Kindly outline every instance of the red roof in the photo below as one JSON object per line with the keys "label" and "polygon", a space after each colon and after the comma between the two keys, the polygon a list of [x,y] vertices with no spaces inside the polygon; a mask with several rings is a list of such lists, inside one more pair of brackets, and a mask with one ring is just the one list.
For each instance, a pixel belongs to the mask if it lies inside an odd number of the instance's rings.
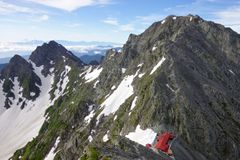
{"label": "red roof", "polygon": [[160,150],[164,152],[167,152],[169,147],[169,146],[168,142],[174,138],[173,134],[169,132],[166,132],[160,135],[158,135],[157,139],[157,143],[155,144],[155,148]]}

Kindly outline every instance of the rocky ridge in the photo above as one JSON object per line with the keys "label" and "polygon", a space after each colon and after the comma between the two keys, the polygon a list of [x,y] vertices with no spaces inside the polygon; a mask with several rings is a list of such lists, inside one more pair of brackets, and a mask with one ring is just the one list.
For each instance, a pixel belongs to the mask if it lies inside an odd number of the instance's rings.
{"label": "rocky ridge", "polygon": [[[165,19],[150,26],[146,31],[139,35],[130,35],[121,52],[109,50],[102,63],[98,66],[84,66],[81,61],[70,58],[66,55],[57,55],[51,63],[52,54],[56,50],[51,47],[42,52],[37,49],[30,58],[38,66],[44,65],[42,73],[46,75],[50,70],[59,71],[53,85],[55,89],[64,77],[63,72],[68,63],[63,64],[54,60],[64,61],[63,56],[71,60],[71,72],[68,72],[69,80],[66,87],[52,106],[47,109],[46,114],[49,118],[45,120],[37,137],[15,153],[12,159],[44,159],[49,153],[58,138],[59,142],[55,151],[55,159],[165,159],[135,142],[140,142],[130,136],[139,130],[143,132],[150,131],[156,133],[167,131],[173,132],[178,138],[172,149],[176,159],[239,159],[240,147],[240,118],[240,99],[239,95],[240,87],[240,35],[230,29],[218,24],[204,20],[198,16],[189,15],[187,16],[169,16]],[[51,55],[46,61],[42,56]],[[52,100],[57,96],[52,92]],[[60,46],[54,42],[53,46]]]}

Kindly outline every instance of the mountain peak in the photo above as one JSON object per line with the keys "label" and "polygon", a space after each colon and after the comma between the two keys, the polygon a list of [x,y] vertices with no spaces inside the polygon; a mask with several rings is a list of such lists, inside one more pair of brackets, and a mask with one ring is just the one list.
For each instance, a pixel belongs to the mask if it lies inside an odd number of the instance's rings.
{"label": "mountain peak", "polygon": [[10,63],[11,63],[15,65],[20,64],[24,64],[28,65],[28,63],[24,58],[19,55],[14,55],[10,60],[9,64]]}
{"label": "mountain peak", "polygon": [[18,76],[22,74],[23,73],[31,71],[31,66],[25,59],[18,55],[15,55],[12,59],[11,57],[9,64],[4,68],[3,69],[1,72],[1,78],[12,78],[12,79],[16,76]]}
{"label": "mountain peak", "polygon": [[51,41],[50,40],[48,44],[54,46],[59,45],[57,46],[61,45],[56,42],[57,41],[52,40]]}
{"label": "mountain peak", "polygon": [[84,65],[84,63],[70,51],[69,51],[63,46],[54,41],[50,41],[49,43],[45,43],[41,46],[38,46],[35,51],[33,51],[29,59],[38,66],[44,66],[44,71],[43,71],[45,76],[49,73],[49,69],[53,67],[54,67],[55,64],[61,64],[61,66],[74,63],[77,65],[82,66]]}
{"label": "mountain peak", "polygon": [[[39,77],[34,72],[31,64],[27,62],[28,61],[18,55],[15,55],[10,61],[8,65],[7,65],[1,70],[1,74],[0,79],[4,80],[3,83],[3,90],[6,94],[6,98],[4,106],[5,108],[9,108],[12,104],[11,98],[14,99],[16,98],[18,93],[14,93],[14,87],[21,87],[22,89],[21,94],[22,92],[22,98],[31,99],[33,100],[37,98],[40,93],[39,87],[37,86],[41,85],[41,81]],[[26,103],[22,103],[21,108],[24,108],[25,104]],[[13,86],[17,84],[18,82],[19,86]],[[34,95],[30,94],[34,92]]]}

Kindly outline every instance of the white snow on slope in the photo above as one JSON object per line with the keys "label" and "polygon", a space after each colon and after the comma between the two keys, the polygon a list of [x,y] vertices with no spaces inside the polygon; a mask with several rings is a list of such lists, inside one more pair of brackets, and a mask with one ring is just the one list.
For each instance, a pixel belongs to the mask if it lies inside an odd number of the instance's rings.
{"label": "white snow on slope", "polygon": [[168,88],[173,92],[175,92],[175,90],[168,84],[166,84],[167,88]]}
{"label": "white snow on slope", "polygon": [[133,110],[136,105],[136,104],[138,97],[136,96],[132,102],[130,110]]}
{"label": "white snow on slope", "polygon": [[101,104],[101,107],[104,107],[103,111],[99,114],[98,118],[100,118],[100,115],[105,114],[104,115],[106,116],[117,111],[119,109],[120,105],[124,103],[126,99],[130,97],[133,93],[133,89],[132,85],[131,85],[135,76],[136,75],[132,75],[130,76],[126,76],[123,80],[119,85],[115,91]]}
{"label": "white snow on slope", "polygon": [[107,142],[109,140],[108,135],[108,131],[103,137],[103,142]]}
{"label": "white snow on slope", "polygon": [[145,74],[146,73],[142,73],[137,76],[140,78],[142,78]]}
{"label": "white snow on slope", "polygon": [[230,69],[229,68],[229,72],[234,75],[237,75]]}
{"label": "white snow on slope", "polygon": [[[135,74],[136,75],[129,75],[125,77],[119,85],[113,92],[111,95],[109,94],[104,98],[107,98],[101,105],[102,108],[104,108],[100,114],[98,115],[97,120],[103,115],[107,116],[112,113],[115,113],[124,102],[134,93],[133,90],[133,86],[131,85],[135,77],[139,75],[139,73],[140,69],[138,69]],[[97,121],[97,125],[98,123],[99,121]]]}
{"label": "white snow on slope", "polygon": [[131,115],[133,109],[135,108],[137,99],[138,99],[137,95],[132,102],[130,109],[129,115]]}
{"label": "white snow on slope", "polygon": [[[65,68],[65,70],[61,73],[60,77],[61,77],[59,81],[56,85],[57,87],[55,91],[54,92],[55,97],[52,102],[53,102],[61,96],[64,92],[64,89],[65,91],[67,85],[69,81],[68,73],[71,71],[71,67],[66,65]],[[53,106],[53,103],[52,104]]]}
{"label": "white snow on slope", "polygon": [[143,65],[143,63],[142,63],[137,66],[138,67],[142,67]]}
{"label": "white snow on slope", "polygon": [[159,68],[166,59],[164,56],[162,58],[158,63],[152,70],[150,74],[151,75]]}
{"label": "white snow on slope", "polygon": [[93,138],[91,135],[88,137],[89,142],[92,142]]}
{"label": "white snow on slope", "polygon": [[[20,106],[14,106],[3,112],[0,116],[0,143],[1,141],[0,150],[0,159],[5,160],[12,156],[15,151],[20,148],[24,146],[35,137],[37,136],[40,129],[45,119],[44,115],[45,111],[50,105],[50,95],[47,93],[50,91],[53,81],[53,76],[44,77],[41,73],[42,67],[36,67],[33,63],[33,67],[37,75],[41,78],[42,84],[40,87],[41,92],[38,98],[34,101],[27,101],[27,104],[23,110],[20,109]],[[13,102],[16,104],[17,99]]]}
{"label": "white snow on slope", "polygon": [[43,159],[46,160],[54,160],[55,154],[56,156],[57,151],[55,151],[60,141],[60,137],[57,137],[57,138],[54,145],[51,149],[47,156]]}
{"label": "white snow on slope", "polygon": [[99,83],[99,80],[97,80],[94,84],[93,88],[96,88],[98,83]]}
{"label": "white snow on slope", "polygon": [[103,140],[103,142],[107,142],[109,139],[108,140],[108,135],[106,135],[108,134],[104,135]]}
{"label": "white snow on slope", "polygon": [[155,45],[152,49],[152,51],[155,51],[157,48]]}
{"label": "white snow on slope", "polygon": [[93,113],[96,111],[92,110],[89,114],[89,115],[84,118],[84,120],[88,125],[90,123],[95,114]]}
{"label": "white snow on slope", "polygon": [[124,74],[126,72],[126,68],[122,68],[122,73]]}
{"label": "white snow on slope", "polygon": [[163,20],[162,19],[161,24],[164,24],[166,20]]}
{"label": "white snow on slope", "polygon": [[90,67],[89,68],[86,72],[85,77],[85,79],[87,83],[92,81],[98,78],[98,77],[102,71],[103,69],[104,68],[100,67],[95,68],[92,72],[92,66]]}
{"label": "white snow on slope", "polygon": [[158,133],[156,133],[151,129],[142,130],[140,127],[140,125],[138,125],[135,131],[136,132],[131,132],[127,135],[125,137],[129,138],[131,140],[144,146],[149,143],[152,143],[154,140],[157,134]]}
{"label": "white snow on slope", "polygon": [[117,89],[116,88],[116,86],[114,84],[111,88],[111,90]]}
{"label": "white snow on slope", "polygon": [[190,17],[190,21],[192,21],[193,17]]}

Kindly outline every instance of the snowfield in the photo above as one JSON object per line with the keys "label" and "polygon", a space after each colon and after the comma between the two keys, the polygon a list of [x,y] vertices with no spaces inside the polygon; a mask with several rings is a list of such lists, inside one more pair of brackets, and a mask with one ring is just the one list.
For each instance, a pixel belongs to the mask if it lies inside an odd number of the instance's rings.
{"label": "snowfield", "polygon": [[[4,111],[0,116],[0,143],[1,141],[0,150],[0,159],[5,160],[11,157],[16,150],[21,148],[24,146],[35,137],[37,136],[40,129],[45,120],[44,114],[46,109],[50,106],[50,95],[48,94],[51,88],[53,81],[53,76],[44,77],[41,73],[42,67],[36,67],[34,63],[32,63],[34,69],[36,74],[40,77],[42,82],[42,86],[39,86],[41,91],[39,97],[34,101],[26,101],[26,105],[23,110],[19,109],[21,104],[17,105],[18,99],[14,99],[12,107]],[[17,97],[19,89],[18,83],[14,80],[15,85],[13,91]],[[0,90],[0,95],[3,95],[2,90]],[[3,108],[1,101],[1,108]]]}
{"label": "snowfield", "polygon": [[[110,96],[109,94],[105,97],[107,98],[101,105],[102,108],[104,108],[100,114],[98,115],[97,120],[103,115],[107,116],[111,114],[111,113],[115,113],[119,108],[128,98],[134,94],[134,92],[133,88],[132,83],[135,77],[137,77],[139,74],[140,69],[138,69],[135,74],[136,75],[129,75],[125,77],[119,85],[113,92]],[[98,123],[99,121],[97,121],[97,125]]]}
{"label": "snowfield", "polygon": [[104,69],[102,67],[98,67],[93,70],[92,71],[92,66],[90,66],[86,72],[84,73],[86,73],[85,76],[84,76],[87,83],[92,81],[98,78],[98,77],[102,71]]}
{"label": "snowfield", "polygon": [[157,135],[157,133],[156,133],[151,129],[142,130],[140,127],[140,125],[138,125],[135,131],[136,132],[131,132],[127,135],[125,137],[129,138],[131,140],[144,146],[149,143],[151,144],[153,142]]}
{"label": "snowfield", "polygon": [[128,98],[133,94],[133,86],[131,85],[135,76],[133,75],[129,76],[126,76],[123,80],[110,96],[101,104],[101,107],[104,107],[103,111],[101,113],[98,117],[98,120],[103,113],[106,116],[112,113],[115,113],[119,108],[125,101]]}

